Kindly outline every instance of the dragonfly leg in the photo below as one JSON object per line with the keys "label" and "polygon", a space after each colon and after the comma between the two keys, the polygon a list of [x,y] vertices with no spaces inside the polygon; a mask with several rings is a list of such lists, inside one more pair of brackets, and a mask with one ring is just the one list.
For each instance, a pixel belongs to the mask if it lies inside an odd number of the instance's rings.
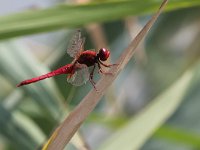
{"label": "dragonfly leg", "polygon": [[67,77],[67,79],[70,79],[71,78],[73,74],[69,74]]}
{"label": "dragonfly leg", "polygon": [[95,85],[95,82],[94,81],[90,79],[90,81],[95,90],[98,91]]}
{"label": "dragonfly leg", "polygon": [[99,61],[99,63],[105,67],[109,67],[110,69],[110,67],[118,65],[119,64],[104,64],[103,62]]}
{"label": "dragonfly leg", "polygon": [[[96,66],[94,65],[91,72],[90,73],[90,79],[93,80],[93,76],[94,72]],[[94,80],[93,82],[95,83]]]}
{"label": "dragonfly leg", "polygon": [[70,79],[74,74],[74,72],[73,72],[69,74],[68,73],[67,79]]}
{"label": "dragonfly leg", "polygon": [[91,72],[90,73],[89,80],[94,88],[96,90],[97,90],[95,84],[96,84],[93,79],[93,77],[94,71],[96,66],[94,64],[94,67],[93,67]]}
{"label": "dragonfly leg", "polygon": [[[98,64],[99,72],[100,73],[107,75],[114,75],[112,73],[103,71],[100,65],[100,63],[96,63]],[[104,65],[103,64],[103,66],[104,66]]]}

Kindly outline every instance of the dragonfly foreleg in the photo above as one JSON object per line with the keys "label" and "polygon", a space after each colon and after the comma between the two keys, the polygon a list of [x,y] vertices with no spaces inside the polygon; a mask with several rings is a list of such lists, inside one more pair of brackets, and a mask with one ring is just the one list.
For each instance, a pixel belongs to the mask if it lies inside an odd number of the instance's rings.
{"label": "dragonfly foreleg", "polygon": [[[101,63],[103,63],[99,61],[100,62],[100,63],[97,63],[98,64],[99,72],[100,73],[107,75],[114,75],[112,73],[103,71],[100,65],[100,64]],[[104,66],[104,65],[103,64],[103,66]]]}
{"label": "dragonfly foreleg", "polygon": [[104,64],[103,62],[99,61],[99,63],[105,67],[109,67],[109,68],[113,66],[117,65],[119,64]]}

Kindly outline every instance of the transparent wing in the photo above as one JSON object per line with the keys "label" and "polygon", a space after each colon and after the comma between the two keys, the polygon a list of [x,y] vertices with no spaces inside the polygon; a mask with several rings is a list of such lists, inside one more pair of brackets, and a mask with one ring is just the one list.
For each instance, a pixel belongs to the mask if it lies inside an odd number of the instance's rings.
{"label": "transparent wing", "polygon": [[69,78],[68,79],[67,81],[73,85],[78,86],[80,86],[85,83],[89,80],[89,74],[88,67],[84,64],[79,64],[78,67],[73,75]]}
{"label": "transparent wing", "polygon": [[69,45],[67,49],[67,53],[72,57],[74,58],[78,56],[78,55],[83,49],[83,47],[85,42],[85,38],[81,38],[81,31],[79,30],[77,30],[76,33],[75,33],[70,41]]}

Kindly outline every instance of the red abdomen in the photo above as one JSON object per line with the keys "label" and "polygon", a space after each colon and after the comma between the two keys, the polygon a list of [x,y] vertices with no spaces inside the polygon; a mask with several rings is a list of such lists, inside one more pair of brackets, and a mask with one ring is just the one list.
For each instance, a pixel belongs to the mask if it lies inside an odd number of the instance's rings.
{"label": "red abdomen", "polygon": [[66,74],[74,72],[73,71],[73,66],[72,64],[68,64],[58,69],[43,75],[36,77],[31,79],[25,80],[18,84],[17,87],[18,87],[29,84],[40,81],[41,80],[43,80],[47,78],[51,78],[50,77],[62,74]]}
{"label": "red abdomen", "polygon": [[94,51],[87,50],[83,52],[82,52],[78,59],[77,58],[78,63],[82,64],[86,64],[88,67],[93,66],[96,62],[96,52]]}

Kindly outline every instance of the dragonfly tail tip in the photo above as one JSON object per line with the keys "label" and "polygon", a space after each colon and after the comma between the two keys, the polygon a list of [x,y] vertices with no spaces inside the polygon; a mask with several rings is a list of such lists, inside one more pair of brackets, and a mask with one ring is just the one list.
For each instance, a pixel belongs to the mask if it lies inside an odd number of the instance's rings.
{"label": "dragonfly tail tip", "polygon": [[15,86],[18,87],[19,87],[23,85],[24,84],[20,83]]}

